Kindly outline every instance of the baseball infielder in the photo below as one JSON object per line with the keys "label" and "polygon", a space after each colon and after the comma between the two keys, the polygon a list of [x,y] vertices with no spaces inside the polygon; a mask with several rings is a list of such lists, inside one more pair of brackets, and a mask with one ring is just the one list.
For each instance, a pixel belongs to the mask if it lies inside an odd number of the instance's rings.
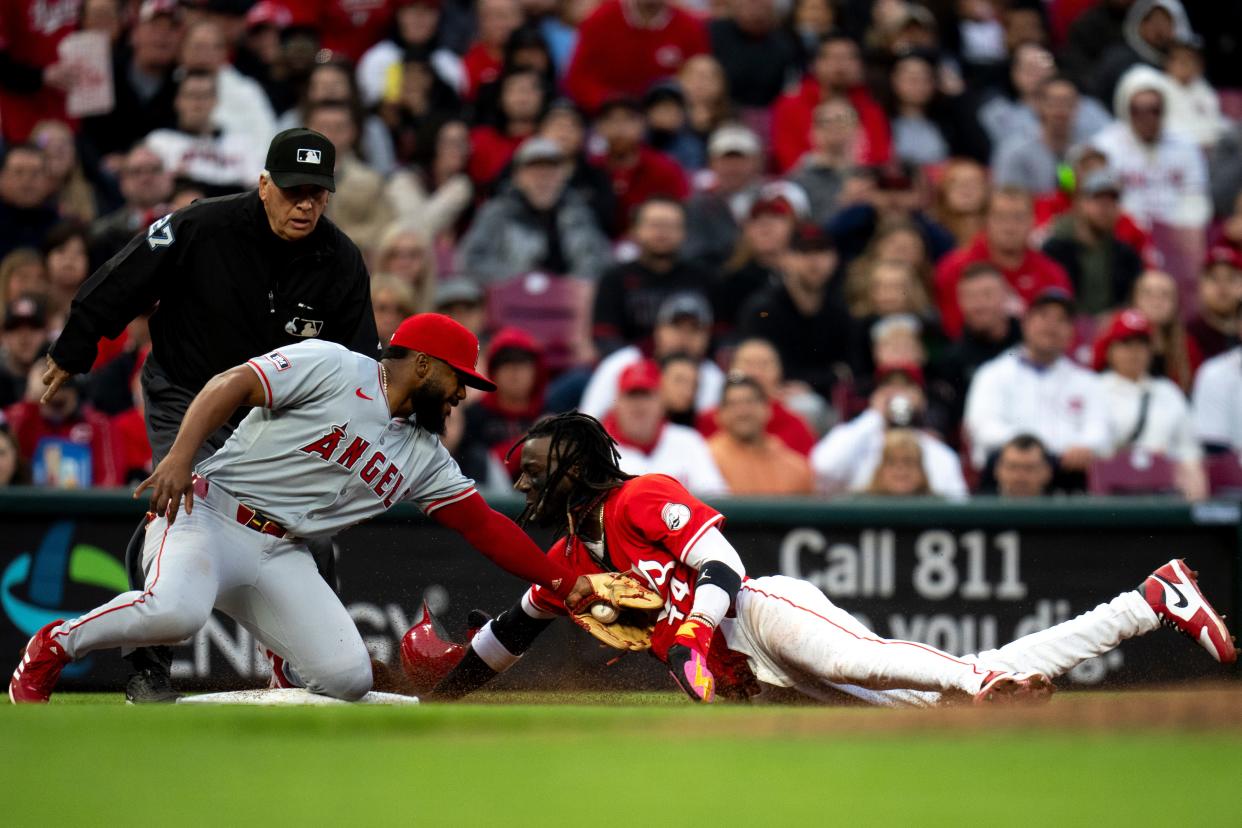
{"label": "baseball infielder", "polygon": [[[615,571],[631,574],[664,597],[664,609],[649,630],[631,621],[617,638],[634,633],[632,650],[646,647],[668,665],[677,684],[695,701],[710,702],[717,694],[746,697],[760,691],[756,680],[824,699],[837,689],[876,704],[925,706],[964,696],[979,701],[1044,698],[1052,692],[1051,680],[1085,660],[1108,651],[1127,638],[1154,631],[1163,621],[1192,637],[1219,662],[1236,661],[1236,649],[1222,619],[1202,595],[1191,572],[1179,561],[1171,561],[1147,578],[1142,586],[1063,624],[1023,638],[1000,649],[960,658],[919,643],[879,638],[810,583],[781,575],[747,579],[740,558],[719,530],[724,518],[665,475],[627,476],[617,467],[614,445],[597,420],[573,413],[538,424],[523,441],[518,489],[527,496],[523,518],[568,532],[547,554],[578,572]],[[435,689],[435,695],[456,699],[514,664],[544,628],[568,609],[543,587],[535,585],[510,609],[477,630],[460,661]],[[407,636],[423,635],[417,626]]]}
{"label": "baseball infielder", "polygon": [[[237,620],[265,647],[285,662],[284,675],[314,692],[354,701],[371,690],[372,674],[368,651],[342,602],[318,574],[305,540],[331,535],[382,512],[400,500],[410,500],[443,525],[453,528],[500,566],[573,604],[598,599],[589,583],[576,581],[560,563],[550,560],[512,521],[489,508],[437,438],[451,411],[465,396],[466,385],[491,391],[496,386],[474,370],[479,348],[475,335],[448,317],[425,313],[402,322],[380,362],[319,339],[291,345],[253,359],[213,378],[191,403],[170,452],[135,494],[150,489],[153,513],[143,553],[146,588],[125,593],[76,619],[48,624],[32,638],[8,688],[13,702],[46,702],[64,665],[96,649],[176,643],[196,633],[216,607]],[[242,405],[255,406],[223,447],[190,471],[196,449]]]}

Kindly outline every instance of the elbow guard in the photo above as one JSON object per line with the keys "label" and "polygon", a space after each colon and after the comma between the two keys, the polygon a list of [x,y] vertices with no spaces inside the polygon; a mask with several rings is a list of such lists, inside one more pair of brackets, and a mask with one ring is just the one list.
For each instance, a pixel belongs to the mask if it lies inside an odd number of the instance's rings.
{"label": "elbow guard", "polygon": [[734,569],[722,561],[710,561],[701,568],[696,584],[696,589],[700,590],[708,585],[721,589],[728,597],[729,609],[733,608],[734,602],[741,585],[741,575]]}

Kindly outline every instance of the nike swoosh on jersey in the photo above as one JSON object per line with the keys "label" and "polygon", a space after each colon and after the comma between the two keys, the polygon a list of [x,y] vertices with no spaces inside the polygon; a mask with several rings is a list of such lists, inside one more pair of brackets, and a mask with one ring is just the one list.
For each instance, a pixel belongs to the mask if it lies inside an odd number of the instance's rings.
{"label": "nike swoosh on jersey", "polygon": [[356,395],[360,398],[367,400],[373,400],[373,397],[365,395],[360,387],[356,389]]}

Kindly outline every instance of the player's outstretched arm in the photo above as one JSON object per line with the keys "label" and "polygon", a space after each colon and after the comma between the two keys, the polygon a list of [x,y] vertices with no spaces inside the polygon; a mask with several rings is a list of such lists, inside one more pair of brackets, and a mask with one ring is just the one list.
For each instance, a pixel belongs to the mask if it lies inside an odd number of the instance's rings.
{"label": "player's outstretched arm", "polygon": [[193,500],[192,468],[194,456],[207,437],[224,425],[239,407],[264,405],[265,393],[257,374],[245,364],[214,376],[192,401],[183,419],[176,438],[168,453],[151,474],[134,492],[135,499],[149,488],[151,510],[161,517],[166,515],[170,524],[174,523],[180,504],[184,500],[186,514],[192,512]]}
{"label": "player's outstretched arm", "polygon": [[461,660],[437,685],[428,697],[432,699],[451,700],[459,699],[478,689],[513,665],[533,644],[538,635],[554,620],[555,616],[541,612],[533,607],[528,608],[524,599],[484,625],[475,635]]}

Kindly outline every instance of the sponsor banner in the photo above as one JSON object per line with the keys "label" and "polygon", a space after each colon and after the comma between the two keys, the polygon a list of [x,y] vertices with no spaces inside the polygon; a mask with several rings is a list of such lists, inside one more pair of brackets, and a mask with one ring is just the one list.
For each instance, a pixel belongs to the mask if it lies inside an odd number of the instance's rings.
{"label": "sponsor banner", "polygon": [[[807,506],[765,522],[752,503],[735,511],[722,504],[730,521],[725,533],[739,550],[751,575],[781,574],[806,579],[882,636],[924,642],[960,655],[990,649],[1058,623],[1137,586],[1150,571],[1172,557],[1186,557],[1199,572],[1205,594],[1232,619],[1239,617],[1239,538],[1236,508],[1202,521],[1184,519],[1163,527],[1113,514],[1088,521],[1060,519],[1055,505],[1040,512],[1017,512],[1011,525],[991,510],[987,519],[972,522],[970,509],[920,507],[918,520],[904,519],[899,505],[878,514],[830,505]],[[494,615],[516,603],[524,584],[495,567],[456,535],[399,509],[384,519],[348,531],[338,538],[341,594],[374,656],[396,665],[398,640],[427,602],[455,637],[463,637],[467,612],[476,607]],[[7,509],[0,498],[5,530],[0,537],[0,652],[15,655],[31,634],[52,619],[78,616],[127,588],[122,556],[138,519],[128,498],[118,496],[115,507],[98,506],[98,495],[79,520],[41,516],[75,514],[71,498],[61,508]],[[550,628],[527,657],[495,683],[497,687],[670,688],[665,668],[643,653],[621,657],[565,622]],[[1076,668],[1066,681],[1076,686],[1106,686],[1238,676],[1237,668],[1220,668],[1200,647],[1171,631],[1162,629]],[[219,612],[192,640],[174,648],[176,682],[185,689],[229,689],[266,683],[269,667],[247,631]],[[95,653],[65,670],[63,689],[121,689],[128,670],[116,651]]]}

